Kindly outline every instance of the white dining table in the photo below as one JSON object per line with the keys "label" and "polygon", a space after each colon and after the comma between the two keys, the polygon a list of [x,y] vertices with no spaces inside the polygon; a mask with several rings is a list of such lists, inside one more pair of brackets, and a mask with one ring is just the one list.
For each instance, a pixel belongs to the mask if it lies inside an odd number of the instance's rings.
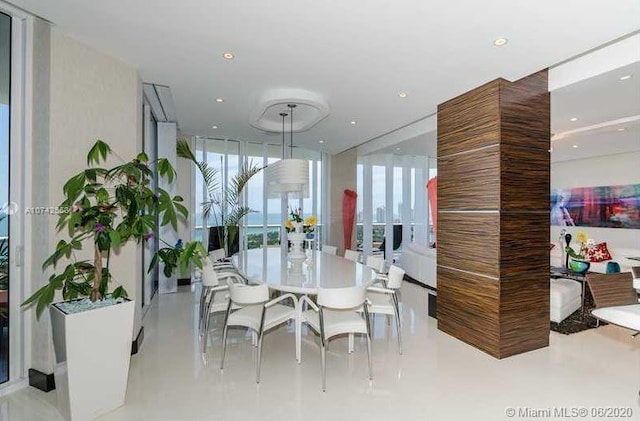
{"label": "white dining table", "polygon": [[338,288],[356,286],[369,287],[377,277],[374,270],[362,264],[338,256],[307,249],[307,259],[289,259],[288,254],[278,247],[267,247],[238,252],[232,258],[233,263],[237,268],[241,275],[253,283],[265,283],[274,290],[298,294],[316,295],[319,288]]}

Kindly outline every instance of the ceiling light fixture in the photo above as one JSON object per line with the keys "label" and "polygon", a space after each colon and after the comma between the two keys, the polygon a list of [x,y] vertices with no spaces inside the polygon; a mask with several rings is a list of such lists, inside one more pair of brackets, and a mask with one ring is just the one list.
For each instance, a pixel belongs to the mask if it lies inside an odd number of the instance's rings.
{"label": "ceiling light fixture", "polygon": [[[267,184],[267,194],[268,198],[288,197],[293,198],[309,198],[309,164],[307,160],[299,159],[293,159],[293,112],[298,104],[288,104],[289,113],[283,112],[279,114],[282,118],[282,159],[272,164],[268,165],[265,171],[265,176]],[[290,152],[288,160],[285,157],[285,116],[290,115]]]}
{"label": "ceiling light fixture", "polygon": [[574,148],[578,148],[578,146],[579,145],[575,144],[571,146]]}
{"label": "ceiling light fixture", "polygon": [[573,117],[569,119],[571,120],[569,121],[574,122],[578,120],[578,119],[577,117]]}
{"label": "ceiling light fixture", "polygon": [[624,81],[629,79],[633,76],[631,75],[624,75],[619,78],[620,81]]}
{"label": "ceiling light fixture", "polygon": [[223,103],[224,101],[224,99],[222,98],[217,98],[216,97],[215,102],[219,103]]}
{"label": "ceiling light fixture", "polygon": [[399,97],[401,98],[405,98],[407,97],[407,93],[403,91],[400,91],[398,94]]}
{"label": "ceiling light fixture", "polygon": [[357,123],[357,122],[353,120],[353,121],[350,122],[351,125],[356,125]]}
{"label": "ceiling light fixture", "polygon": [[508,43],[508,39],[506,38],[499,38],[493,41],[494,45],[500,47],[498,46],[503,46],[507,44]]}
{"label": "ceiling light fixture", "polygon": [[319,140],[318,142],[321,144],[325,143],[324,142],[324,140]]}
{"label": "ceiling light fixture", "polygon": [[618,128],[617,131],[622,132],[620,131],[625,131],[625,128]]}
{"label": "ceiling light fixture", "polygon": [[235,58],[235,54],[232,52],[224,52],[222,57],[228,60],[233,60]]}
{"label": "ceiling light fixture", "polygon": [[395,149],[396,151],[400,151],[402,149],[400,147],[396,147]]}
{"label": "ceiling light fixture", "polygon": [[218,126],[216,125],[214,125],[210,128],[214,129],[218,129]]}

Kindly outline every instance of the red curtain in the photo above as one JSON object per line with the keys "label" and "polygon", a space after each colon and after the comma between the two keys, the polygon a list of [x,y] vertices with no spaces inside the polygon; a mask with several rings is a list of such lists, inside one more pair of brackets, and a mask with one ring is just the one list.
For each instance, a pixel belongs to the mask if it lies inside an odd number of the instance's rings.
{"label": "red curtain", "polygon": [[343,194],[342,214],[342,218],[344,233],[344,245],[345,249],[350,249],[352,242],[352,235],[355,219],[355,213],[357,198],[357,194],[355,191],[346,189]]}
{"label": "red curtain", "polygon": [[437,229],[437,176],[429,180],[426,186],[428,193],[430,208],[432,216],[433,223],[434,237],[437,241],[437,235],[436,237]]}

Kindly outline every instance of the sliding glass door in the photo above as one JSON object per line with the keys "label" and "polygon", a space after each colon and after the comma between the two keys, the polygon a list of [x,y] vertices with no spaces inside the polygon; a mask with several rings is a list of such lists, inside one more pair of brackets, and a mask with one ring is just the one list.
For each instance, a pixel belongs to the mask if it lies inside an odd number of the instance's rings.
{"label": "sliding glass door", "polygon": [[9,185],[10,123],[10,90],[11,48],[11,17],[0,12],[0,206],[3,206],[0,210],[0,383],[6,382],[9,378],[9,254],[10,246],[9,231],[11,214],[16,210],[10,199]]}

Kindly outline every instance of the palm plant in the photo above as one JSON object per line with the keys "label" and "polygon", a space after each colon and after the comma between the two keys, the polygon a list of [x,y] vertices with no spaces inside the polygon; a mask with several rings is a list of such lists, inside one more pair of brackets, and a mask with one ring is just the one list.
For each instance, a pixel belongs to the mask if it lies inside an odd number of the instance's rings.
{"label": "palm plant", "polygon": [[[238,226],[245,216],[254,211],[241,203],[242,192],[250,179],[264,168],[251,162],[242,165],[237,174],[230,180],[228,185],[224,186],[220,180],[218,171],[210,166],[204,161],[198,161],[189,144],[188,139],[178,139],[177,148],[177,156],[189,160],[195,165],[203,180],[207,198],[201,205],[203,216],[207,222],[211,215],[215,226],[222,227],[222,230],[218,230],[218,237],[219,243],[224,245],[227,255],[231,255],[231,245],[238,234]],[[204,228],[208,230],[208,225],[206,221]]]}
{"label": "palm plant", "polygon": [[[38,290],[24,302],[23,307],[37,303],[36,312],[38,316],[53,301],[56,290],[61,290],[65,300],[88,296],[92,301],[104,299],[113,280],[109,267],[113,250],[118,250],[130,241],[139,244],[151,238],[160,226],[170,225],[176,231],[178,215],[185,218],[189,215],[181,196],[171,196],[162,187],[154,191],[151,186],[154,173],[151,167],[155,166],[159,177],[171,183],[177,174],[167,159],[149,160],[146,154],[140,153],[132,160],[108,169],[98,166],[101,161],[106,161],[112,150],[105,142],[98,140],[88,153],[87,160],[88,168],[70,178],[63,187],[65,199],[59,208],[69,210],[60,215],[57,225],[58,231],[67,229],[69,239],[59,241],[54,252],[43,262],[43,270],[56,266],[62,260],[70,261],[62,272],[51,274],[48,284]],[[200,242],[191,242],[180,248],[168,244],[156,252],[149,267],[149,272],[161,261],[164,265],[164,273],[169,277],[178,266],[184,272],[191,261],[201,268],[205,253]],[[78,260],[76,254],[88,242],[93,243],[93,260]],[[128,292],[121,286],[117,286],[110,294],[113,298],[126,297]]]}

